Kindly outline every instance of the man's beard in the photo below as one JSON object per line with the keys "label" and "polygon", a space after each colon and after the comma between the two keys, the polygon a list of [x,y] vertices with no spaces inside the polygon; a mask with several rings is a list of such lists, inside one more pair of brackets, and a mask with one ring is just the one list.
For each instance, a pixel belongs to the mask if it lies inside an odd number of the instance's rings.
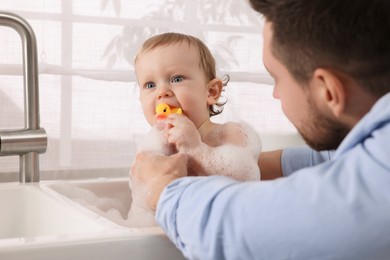
{"label": "man's beard", "polygon": [[308,115],[306,119],[302,121],[301,129],[298,129],[298,131],[302,137],[309,146],[315,150],[319,151],[328,150],[333,150],[337,149],[340,144],[349,132],[351,129],[344,124],[341,123],[332,118],[329,118],[320,112],[310,99],[308,100],[310,109],[307,114]]}

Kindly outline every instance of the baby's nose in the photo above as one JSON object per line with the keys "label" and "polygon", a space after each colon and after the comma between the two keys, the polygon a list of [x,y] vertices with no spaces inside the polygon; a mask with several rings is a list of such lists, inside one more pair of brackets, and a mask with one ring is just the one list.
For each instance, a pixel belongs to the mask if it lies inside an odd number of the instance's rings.
{"label": "baby's nose", "polygon": [[158,99],[165,98],[173,96],[173,94],[171,90],[167,89],[163,88],[165,89],[161,89],[158,95]]}

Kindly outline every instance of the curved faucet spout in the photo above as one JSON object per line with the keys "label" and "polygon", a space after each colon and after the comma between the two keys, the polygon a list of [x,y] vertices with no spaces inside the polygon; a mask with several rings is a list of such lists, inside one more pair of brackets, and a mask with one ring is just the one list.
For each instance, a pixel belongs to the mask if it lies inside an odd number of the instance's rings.
{"label": "curved faucet spout", "polygon": [[45,130],[40,127],[39,100],[38,68],[37,57],[37,46],[34,32],[28,22],[21,17],[15,14],[7,12],[0,12],[0,26],[4,26],[12,28],[19,33],[22,41],[23,55],[24,92],[24,118],[25,128],[21,130],[0,132],[0,156],[13,155],[20,155],[20,182],[39,182],[39,161],[38,154],[46,151],[47,145],[47,136]]}

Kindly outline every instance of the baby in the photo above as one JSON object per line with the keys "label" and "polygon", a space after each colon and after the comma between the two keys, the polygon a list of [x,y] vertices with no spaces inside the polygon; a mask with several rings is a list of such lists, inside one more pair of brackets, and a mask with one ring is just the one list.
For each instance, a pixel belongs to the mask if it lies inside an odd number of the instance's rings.
{"label": "baby", "polygon": [[[226,83],[216,76],[215,60],[206,45],[198,39],[192,36],[176,33],[166,33],[150,38],[144,43],[135,59],[135,69],[140,89],[140,99],[145,117],[152,128],[142,145],[138,148],[138,152],[145,151],[162,153],[168,155],[179,152],[187,154],[189,158],[188,171],[190,175],[202,176],[215,175],[222,175],[234,178],[241,181],[260,181],[260,171],[258,165],[258,158],[261,151],[261,140],[255,131],[247,125],[230,122],[219,124],[212,122],[209,118],[222,112],[224,103],[219,101],[223,88]],[[144,216],[136,222],[137,216],[142,210],[142,198],[148,195],[148,191],[140,191],[130,181],[133,197],[132,208],[129,213],[129,221],[139,226],[147,226],[154,223],[154,216],[150,213],[149,219]],[[181,113],[172,113],[162,118],[157,116],[156,107],[162,105],[174,110],[180,109]]]}

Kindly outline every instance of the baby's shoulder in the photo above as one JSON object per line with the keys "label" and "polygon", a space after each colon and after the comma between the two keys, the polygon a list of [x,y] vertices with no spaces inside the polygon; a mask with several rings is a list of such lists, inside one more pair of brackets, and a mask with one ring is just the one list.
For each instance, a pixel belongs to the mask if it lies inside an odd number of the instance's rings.
{"label": "baby's shoulder", "polygon": [[213,124],[213,130],[208,134],[204,140],[208,145],[216,147],[229,144],[241,147],[245,147],[251,149],[256,156],[260,153],[262,145],[260,137],[254,128],[248,124],[244,122],[227,122],[223,124]]}
{"label": "baby's shoulder", "polygon": [[241,138],[241,141],[246,144],[250,143],[251,144],[255,145],[257,147],[261,147],[261,141],[258,131],[249,124],[243,121],[238,122],[240,123],[234,122],[227,122],[225,125],[226,131],[229,135],[234,137],[235,136]]}
{"label": "baby's shoulder", "polygon": [[227,122],[225,123],[220,125],[220,135],[224,137],[225,143],[231,143],[236,145],[245,146],[248,141],[248,137],[252,135],[253,130],[246,124],[244,123],[231,122]]}
{"label": "baby's shoulder", "polygon": [[249,133],[250,132],[255,132],[255,131],[251,126],[244,122],[234,122],[230,121],[223,124],[221,124],[221,131],[232,134],[237,135],[245,135]]}
{"label": "baby's shoulder", "polygon": [[219,132],[220,131],[227,133],[231,133],[240,134],[244,129],[242,125],[239,123],[230,121],[223,124],[220,124]]}

